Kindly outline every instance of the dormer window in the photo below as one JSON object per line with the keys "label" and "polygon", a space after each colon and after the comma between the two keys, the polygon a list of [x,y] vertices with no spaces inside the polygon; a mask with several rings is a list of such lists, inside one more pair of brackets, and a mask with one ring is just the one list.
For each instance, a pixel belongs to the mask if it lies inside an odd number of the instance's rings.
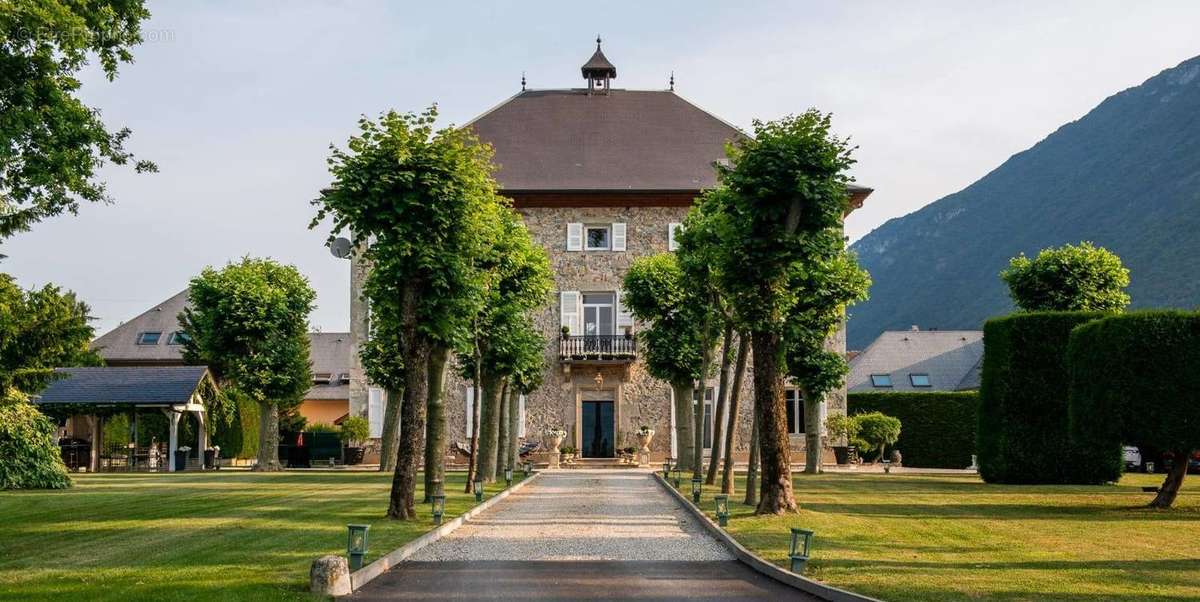
{"label": "dormer window", "polygon": [[162,333],[161,331],[147,331],[139,333],[137,340],[137,345],[157,345],[161,337]]}

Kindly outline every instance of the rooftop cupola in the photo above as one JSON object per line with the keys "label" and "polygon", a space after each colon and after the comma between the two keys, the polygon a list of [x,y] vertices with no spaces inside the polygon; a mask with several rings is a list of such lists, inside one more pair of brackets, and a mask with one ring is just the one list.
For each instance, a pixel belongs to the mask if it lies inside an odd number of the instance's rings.
{"label": "rooftop cupola", "polygon": [[617,74],[615,66],[606,58],[601,49],[601,37],[596,38],[597,47],[593,55],[581,68],[583,78],[587,80],[589,95],[599,90],[607,94],[610,87],[610,80],[616,78]]}

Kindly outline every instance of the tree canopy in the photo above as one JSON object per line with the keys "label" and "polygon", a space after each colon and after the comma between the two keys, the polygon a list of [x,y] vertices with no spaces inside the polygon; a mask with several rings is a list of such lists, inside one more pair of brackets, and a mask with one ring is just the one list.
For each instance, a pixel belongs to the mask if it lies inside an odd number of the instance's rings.
{"label": "tree canopy", "polygon": [[80,202],[111,202],[104,183],[98,180],[97,171],[107,163],[122,165],[132,162],[137,172],[157,170],[149,161],[137,161],[124,147],[131,133],[129,129],[109,130],[101,119],[99,111],[84,104],[78,96],[81,85],[78,74],[95,56],[108,80],[116,79],[119,64],[133,62],[132,48],[142,41],[141,24],[150,14],[141,0],[106,0],[98,2],[79,2],[64,0],[12,0],[0,6],[0,139],[0,231],[0,240],[27,229],[42,219],[78,209]]}
{"label": "tree canopy", "polygon": [[220,381],[256,401],[260,406],[259,470],[278,469],[277,446],[279,412],[299,406],[312,381],[309,358],[308,316],[314,307],[315,295],[307,280],[295,267],[282,265],[272,260],[246,257],[221,269],[207,268],[189,284],[189,305],[179,316],[185,334],[183,350],[185,362],[208,365]]}
{"label": "tree canopy", "polygon": [[1116,254],[1102,247],[1093,246],[1089,241],[1080,244],[1044,249],[1032,260],[1023,255],[1010,259],[1010,265],[999,274],[1008,286],[1010,295],[1016,305],[1023,311],[1120,311],[1130,304],[1130,297],[1124,290],[1130,283],[1129,272]]}
{"label": "tree canopy", "polygon": [[101,357],[88,347],[95,333],[90,323],[89,308],[72,293],[51,285],[29,290],[22,289],[8,274],[0,274],[0,396],[14,390],[27,395],[37,394],[48,384],[53,375],[52,370],[57,367],[102,365]]}

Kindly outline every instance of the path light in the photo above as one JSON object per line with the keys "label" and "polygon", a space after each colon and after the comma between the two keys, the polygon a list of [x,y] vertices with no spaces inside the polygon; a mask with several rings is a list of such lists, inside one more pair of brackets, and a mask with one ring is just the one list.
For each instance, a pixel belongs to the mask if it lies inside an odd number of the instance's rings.
{"label": "path light", "polygon": [[432,501],[432,514],[434,519],[435,525],[441,525],[445,507],[445,494],[436,494],[431,497]]}
{"label": "path light", "polygon": [[359,524],[348,524],[348,554],[350,562],[350,570],[355,571],[362,567],[363,559],[368,549],[368,535],[369,525]]}
{"label": "path light", "polygon": [[664,460],[663,467],[663,479],[665,480],[669,479],[670,475],[669,475],[671,464],[671,458],[669,457]]}
{"label": "path light", "polygon": [[510,487],[512,485],[513,477],[513,470],[511,467],[507,467],[505,470],[506,487]]}
{"label": "path light", "polygon": [[810,551],[813,538],[814,532],[810,530],[795,528],[791,528],[791,540],[789,552],[789,556],[791,560],[791,571],[798,574],[803,572],[810,555]]}
{"label": "path light", "polygon": [[482,502],[483,492],[483,482],[481,477],[477,477],[473,484],[473,489],[475,496],[475,502]]}
{"label": "path light", "polygon": [[727,525],[729,515],[728,502],[728,495],[723,494],[715,495],[715,509],[718,522],[721,527],[726,527]]}
{"label": "path light", "polygon": [[700,477],[694,476],[691,480],[692,492],[692,496],[693,502],[698,504],[700,500],[702,489],[702,481]]}

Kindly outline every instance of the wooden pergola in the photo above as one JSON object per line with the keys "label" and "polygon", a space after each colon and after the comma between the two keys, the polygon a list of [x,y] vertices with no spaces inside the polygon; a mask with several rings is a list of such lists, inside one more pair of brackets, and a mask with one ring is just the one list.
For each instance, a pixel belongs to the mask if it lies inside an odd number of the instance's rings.
{"label": "wooden pergola", "polygon": [[203,469],[207,438],[205,419],[207,405],[217,388],[206,366],[168,366],[164,367],[96,367],[55,369],[57,379],[31,401],[58,414],[87,416],[91,439],[89,471],[100,470],[100,443],[102,439],[102,415],[121,409],[132,411],[135,417],[139,410],[160,410],[167,416],[169,428],[167,463],[169,471],[175,471],[174,453],[179,449],[178,431],[180,419],[189,412],[197,418],[196,458]]}

